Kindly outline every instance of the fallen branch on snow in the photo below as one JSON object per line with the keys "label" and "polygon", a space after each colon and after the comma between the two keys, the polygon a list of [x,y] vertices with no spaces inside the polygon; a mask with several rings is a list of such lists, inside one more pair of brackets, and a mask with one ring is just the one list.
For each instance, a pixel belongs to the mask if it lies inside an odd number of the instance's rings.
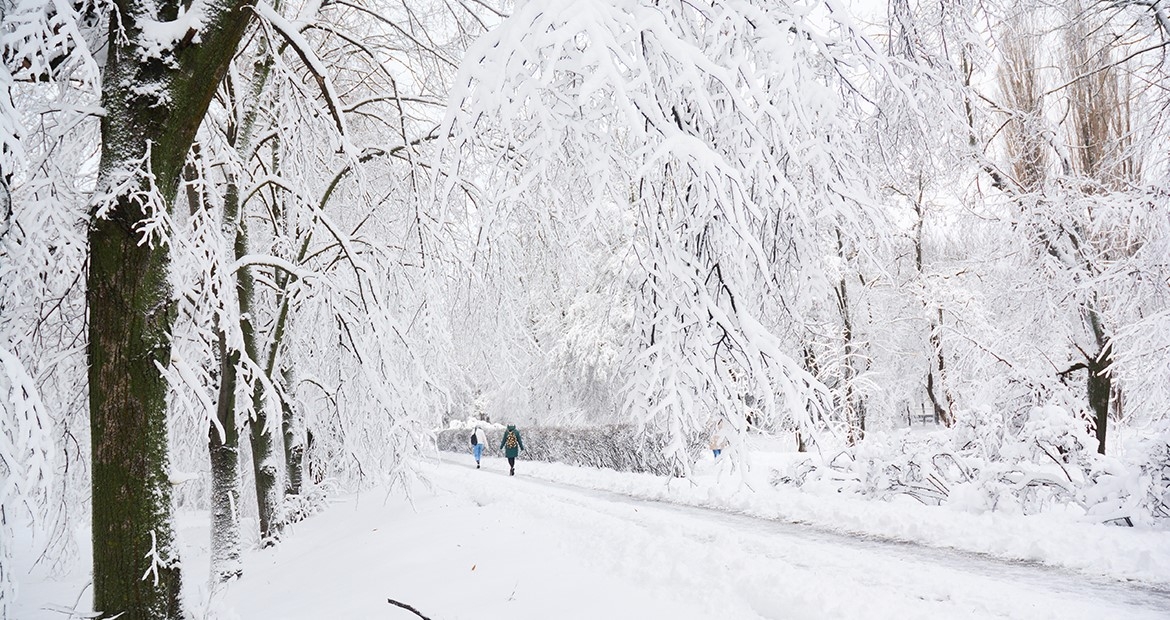
{"label": "fallen branch on snow", "polygon": [[431,620],[425,616],[411,605],[397,601],[391,598],[388,598],[388,603],[409,611],[413,613],[423,620]]}

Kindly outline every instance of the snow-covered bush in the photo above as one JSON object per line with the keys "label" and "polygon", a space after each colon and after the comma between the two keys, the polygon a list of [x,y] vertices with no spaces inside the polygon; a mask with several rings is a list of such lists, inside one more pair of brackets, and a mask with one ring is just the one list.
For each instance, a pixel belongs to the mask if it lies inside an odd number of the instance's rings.
{"label": "snow-covered bush", "polygon": [[1090,484],[1083,491],[1083,501],[1090,516],[1103,521],[1119,519],[1146,525],[1170,521],[1170,424],[1163,423],[1160,427],[1133,439],[1127,443],[1121,457],[1117,458],[1103,456],[1095,460],[1089,474]]}
{"label": "snow-covered bush", "polygon": [[326,480],[319,484],[308,486],[299,494],[284,495],[281,513],[285,524],[295,523],[304,520],[309,517],[322,511],[329,505],[329,498],[336,495],[336,486],[332,481]]}
{"label": "snow-covered bush", "polygon": [[[521,454],[522,459],[564,463],[577,466],[587,466],[631,472],[650,473],[661,475],[679,475],[682,471],[680,465],[669,458],[664,448],[667,440],[666,435],[651,433],[639,433],[634,425],[602,425],[593,427],[576,428],[554,427],[520,428],[525,449]],[[447,429],[435,434],[439,450],[449,452],[466,453],[471,450],[469,429]],[[502,430],[488,429],[488,440],[483,453],[488,456],[502,456],[504,452],[498,448],[504,434]],[[687,440],[687,452],[694,459],[702,448],[701,436],[695,435]]]}
{"label": "snow-covered bush", "polygon": [[1151,525],[1170,518],[1170,432],[1163,430],[1134,440],[1120,456],[1107,456],[1096,453],[1096,441],[1084,420],[1060,406],[1048,405],[1014,413],[985,410],[965,412],[959,425],[947,431],[916,433],[905,431],[873,435],[854,447],[818,458],[812,455],[773,476],[774,483],[797,486],[813,491],[824,490],[854,493],[885,501],[904,494],[928,505],[947,505],[956,509],[975,512],[995,511],[1019,514],[1032,514],[1071,507],[1092,521]]}

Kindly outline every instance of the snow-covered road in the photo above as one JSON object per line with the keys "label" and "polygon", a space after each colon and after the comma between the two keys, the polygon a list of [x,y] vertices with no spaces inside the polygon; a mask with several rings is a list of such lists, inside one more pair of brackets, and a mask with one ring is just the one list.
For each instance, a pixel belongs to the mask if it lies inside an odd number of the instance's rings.
{"label": "snow-covered road", "polygon": [[[591,551],[611,563],[616,572],[665,587],[676,578],[681,592],[696,599],[696,606],[737,618],[838,618],[911,617],[948,618],[1170,618],[1170,591],[1097,579],[1037,564],[1006,561],[975,554],[834,534],[811,525],[786,523],[708,509],[638,499],[625,495],[521,477],[505,481],[512,500],[566,530],[595,531],[602,535]],[[645,556],[660,558],[660,563],[645,562]]]}
{"label": "snow-covered road", "polygon": [[[481,471],[467,465],[468,458],[447,454],[431,473],[432,489],[416,489],[413,507],[396,494],[367,493],[341,502],[293,528],[277,548],[250,551],[245,558],[245,576],[201,609],[200,617],[252,619],[381,618],[417,620],[415,615],[387,604],[388,597],[408,603],[434,620],[509,619],[784,619],[875,618],[1170,619],[1170,591],[1092,577],[1060,569],[902,543],[845,536],[821,528],[637,498],[546,479],[535,464],[521,461],[516,478],[507,476],[504,462],[487,458]],[[184,531],[187,558],[198,558],[207,529]],[[584,478],[604,473],[586,469],[572,474]],[[189,570],[198,570],[199,561],[184,561]]]}
{"label": "snow-covered road", "polygon": [[[249,550],[245,555],[245,576],[209,600],[201,582],[207,570],[207,515],[187,514],[180,529],[188,606],[194,617],[210,620],[361,618],[417,620],[417,616],[387,603],[388,597],[410,604],[434,620],[717,619],[921,619],[996,618],[1090,620],[1170,618],[1170,589],[1156,577],[1141,586],[1034,563],[1013,562],[982,555],[834,533],[831,524],[796,524],[693,506],[650,500],[583,486],[597,483],[621,490],[618,473],[520,461],[518,477],[508,477],[502,460],[485,459],[482,471],[469,466],[467,456],[447,455],[430,471],[431,488],[415,487],[412,505],[400,493],[369,492],[337,501],[332,507],[294,526],[276,548]],[[82,608],[87,576],[76,575],[26,584],[14,618],[61,618],[57,609]],[[1161,534],[1135,532],[1158,555]],[[1035,544],[1067,545],[1058,535]]]}

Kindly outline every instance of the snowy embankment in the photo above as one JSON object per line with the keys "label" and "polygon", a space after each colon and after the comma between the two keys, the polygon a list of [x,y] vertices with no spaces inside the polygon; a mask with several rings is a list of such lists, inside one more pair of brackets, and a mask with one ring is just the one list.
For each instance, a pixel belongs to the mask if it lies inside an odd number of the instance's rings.
{"label": "snowy embankment", "polygon": [[525,462],[517,468],[526,476],[645,499],[729,511],[762,518],[804,524],[816,529],[856,536],[908,542],[1066,568],[1090,575],[1143,583],[1160,588],[1170,588],[1170,532],[1086,522],[1076,514],[1047,513],[1028,516],[993,512],[973,513],[946,506],[925,506],[905,495],[886,503],[837,492],[804,491],[798,488],[774,486],[769,482],[788,455],[781,453],[758,453],[748,475],[730,474],[727,462],[714,463],[709,452],[689,479],[581,468],[552,463]]}

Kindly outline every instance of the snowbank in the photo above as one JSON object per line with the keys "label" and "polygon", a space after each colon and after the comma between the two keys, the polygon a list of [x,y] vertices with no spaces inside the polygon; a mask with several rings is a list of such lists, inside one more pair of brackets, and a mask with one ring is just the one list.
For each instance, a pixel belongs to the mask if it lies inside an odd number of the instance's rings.
{"label": "snowbank", "polygon": [[1170,588],[1170,532],[1154,529],[1119,527],[1083,521],[1078,514],[1052,512],[1035,515],[966,511],[964,506],[928,506],[905,496],[884,503],[821,488],[807,491],[770,485],[779,456],[765,457],[746,476],[732,478],[725,464],[712,462],[708,454],[690,480],[644,474],[578,468],[555,463],[523,463],[522,474],[564,484],[620,493],[635,497],[716,509],[770,519],[803,524],[825,531],[914,543],[1066,568],[1090,575],[1138,582]]}

